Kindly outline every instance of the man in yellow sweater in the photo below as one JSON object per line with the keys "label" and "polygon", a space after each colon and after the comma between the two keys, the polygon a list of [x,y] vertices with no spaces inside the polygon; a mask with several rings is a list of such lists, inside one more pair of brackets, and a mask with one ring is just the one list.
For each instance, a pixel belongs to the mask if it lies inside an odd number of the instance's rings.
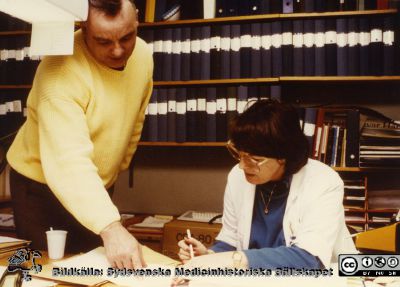
{"label": "man in yellow sweater", "polygon": [[7,155],[8,160],[12,168],[11,179],[11,188],[18,237],[32,240],[32,248],[46,249],[45,231],[51,228],[68,230],[66,253],[85,251],[100,245],[102,240],[110,263],[119,268],[140,268],[145,265],[139,243],[120,223],[120,214],[110,198],[109,193],[120,171],[127,169],[141,135],[145,112],[152,90],[153,63],[151,50],[142,39],[136,37],[138,28],[137,11],[132,0],[90,0],[88,21],[75,34],[74,55],[46,57],[39,66],[27,102],[27,120],[19,131]]}

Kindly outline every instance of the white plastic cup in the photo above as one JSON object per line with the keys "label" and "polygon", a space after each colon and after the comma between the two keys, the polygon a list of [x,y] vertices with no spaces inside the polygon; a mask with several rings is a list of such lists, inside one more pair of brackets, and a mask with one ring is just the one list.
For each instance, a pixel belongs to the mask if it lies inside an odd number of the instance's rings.
{"label": "white plastic cup", "polygon": [[47,240],[48,252],[48,257],[51,259],[56,259],[54,260],[60,259],[64,257],[65,243],[66,243],[67,231],[61,230],[49,230],[51,231],[46,231]]}

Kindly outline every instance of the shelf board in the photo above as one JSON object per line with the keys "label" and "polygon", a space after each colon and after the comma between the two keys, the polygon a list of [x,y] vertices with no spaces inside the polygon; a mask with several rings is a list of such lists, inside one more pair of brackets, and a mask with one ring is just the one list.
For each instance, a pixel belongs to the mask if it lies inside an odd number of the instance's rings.
{"label": "shelf board", "polygon": [[327,17],[350,16],[378,15],[385,14],[393,14],[397,12],[397,9],[386,9],[384,10],[375,10],[353,11],[340,11],[334,12],[312,13],[301,13],[279,14],[269,14],[251,15],[243,16],[227,17],[223,17],[208,19],[194,19],[171,21],[154,22],[150,22],[140,23],[140,27],[161,27],[166,26],[189,25],[204,24],[223,23],[244,22],[262,20],[286,19],[297,18],[310,18]]}
{"label": "shelf board", "polygon": [[27,35],[31,34],[31,31],[24,31],[20,30],[22,31],[0,31],[0,36],[4,36],[21,35]]}
{"label": "shelf board", "polygon": [[240,79],[224,79],[202,80],[179,81],[156,81],[154,82],[154,86],[186,86],[207,85],[213,85],[242,84],[246,84],[269,83],[278,83],[280,79],[276,78],[242,78],[244,79],[238,78]]}
{"label": "shelf board", "polygon": [[358,172],[363,171],[360,168],[356,167],[332,167],[335,171],[340,172]]}
{"label": "shelf board", "polygon": [[168,147],[172,147],[176,146],[177,147],[181,146],[184,147],[225,147],[226,143],[224,142],[185,142],[181,143],[173,142],[139,142],[138,145],[141,146],[149,146]]}
{"label": "shelf board", "polygon": [[397,213],[398,211],[398,209],[388,208],[384,208],[380,209],[368,209],[368,212],[371,213]]}
{"label": "shelf board", "polygon": [[400,76],[313,76],[301,77],[289,76],[279,77],[279,81],[283,83],[288,82],[294,82],[298,83],[305,82],[303,83],[316,82],[366,82],[373,81],[377,82],[382,81],[400,81]]}
{"label": "shelf board", "polygon": [[32,85],[0,85],[0,89],[31,89],[32,87]]}

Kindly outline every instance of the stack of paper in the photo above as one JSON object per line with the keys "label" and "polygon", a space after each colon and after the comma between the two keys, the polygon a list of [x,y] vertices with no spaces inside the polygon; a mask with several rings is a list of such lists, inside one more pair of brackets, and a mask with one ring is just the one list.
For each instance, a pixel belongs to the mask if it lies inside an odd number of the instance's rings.
{"label": "stack of paper", "polygon": [[15,251],[21,248],[27,247],[30,243],[30,241],[23,240],[10,237],[0,236],[0,257],[4,258],[4,257],[12,255]]}

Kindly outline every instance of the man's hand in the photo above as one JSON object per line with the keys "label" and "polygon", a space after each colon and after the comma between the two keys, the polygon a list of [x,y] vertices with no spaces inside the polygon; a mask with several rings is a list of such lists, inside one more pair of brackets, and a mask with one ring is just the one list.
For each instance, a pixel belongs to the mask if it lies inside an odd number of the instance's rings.
{"label": "man's hand", "polygon": [[135,238],[124,228],[120,222],[114,222],[103,229],[100,233],[106,251],[106,255],[108,260],[113,267],[135,269],[147,267],[142,254],[141,246]]}

